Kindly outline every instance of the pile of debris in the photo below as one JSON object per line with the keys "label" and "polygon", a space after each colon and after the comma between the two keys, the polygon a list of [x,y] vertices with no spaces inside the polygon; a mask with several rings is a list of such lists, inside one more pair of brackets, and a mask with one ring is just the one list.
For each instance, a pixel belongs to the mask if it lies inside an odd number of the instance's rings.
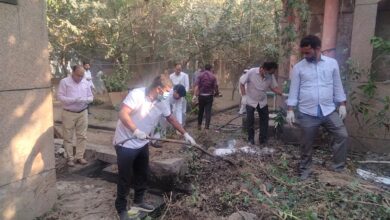
{"label": "pile of debris", "polygon": [[[331,159],[331,152],[321,148],[316,150],[313,168],[314,175],[306,181],[300,181],[297,177],[296,170],[299,158],[299,150],[297,146],[287,145],[275,140],[270,140],[267,147],[249,146],[245,143],[243,134],[239,131],[234,134],[226,134],[210,130],[206,132],[199,132],[197,140],[206,147],[210,145],[209,151],[234,162],[234,166],[223,160],[219,160],[200,153],[195,149],[190,152],[189,171],[186,177],[191,184],[192,192],[188,194],[173,193],[166,195],[166,208],[161,219],[318,219],[390,219],[390,198],[389,187],[364,180],[356,174],[359,165],[354,158],[348,158],[348,170],[343,173],[336,173],[328,170]],[[233,137],[237,139],[219,144],[221,140],[226,140]]]}

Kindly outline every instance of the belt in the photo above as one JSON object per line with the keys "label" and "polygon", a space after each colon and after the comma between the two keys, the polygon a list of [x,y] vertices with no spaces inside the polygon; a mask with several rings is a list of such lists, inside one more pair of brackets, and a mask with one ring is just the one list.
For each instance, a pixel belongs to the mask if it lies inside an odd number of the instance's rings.
{"label": "belt", "polygon": [[79,111],[74,111],[66,109],[63,109],[63,110],[74,113],[80,113],[86,110],[88,108],[85,108]]}

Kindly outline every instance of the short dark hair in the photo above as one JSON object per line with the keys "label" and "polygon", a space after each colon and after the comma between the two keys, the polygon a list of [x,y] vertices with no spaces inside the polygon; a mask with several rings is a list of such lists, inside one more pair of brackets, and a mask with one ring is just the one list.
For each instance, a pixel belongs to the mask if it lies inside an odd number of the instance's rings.
{"label": "short dark hair", "polygon": [[90,64],[90,61],[85,60],[81,63],[83,63],[83,65]]}
{"label": "short dark hair", "polygon": [[174,86],[173,89],[174,91],[178,93],[180,97],[185,97],[186,95],[186,91],[185,87],[181,84],[178,84]]}
{"label": "short dark hair", "polygon": [[300,46],[301,48],[309,46],[314,49],[319,48],[317,47],[321,47],[321,42],[320,38],[314,35],[309,35],[305,36],[305,37],[301,39]]}
{"label": "short dark hair", "polygon": [[261,67],[266,70],[276,69],[278,68],[278,64],[277,63],[272,61],[273,62],[264,62]]}
{"label": "short dark hair", "polygon": [[82,69],[84,67],[80,65],[75,65],[73,66],[72,67],[72,72],[74,72],[79,69]]}
{"label": "short dark hair", "polygon": [[212,65],[210,64],[206,64],[205,66],[205,70],[211,71],[210,70],[212,69]]}
{"label": "short dark hair", "polygon": [[153,80],[150,86],[148,87],[151,89],[159,87],[164,87],[162,88],[170,87],[172,86],[172,82],[171,82],[170,78],[163,74],[156,76]]}

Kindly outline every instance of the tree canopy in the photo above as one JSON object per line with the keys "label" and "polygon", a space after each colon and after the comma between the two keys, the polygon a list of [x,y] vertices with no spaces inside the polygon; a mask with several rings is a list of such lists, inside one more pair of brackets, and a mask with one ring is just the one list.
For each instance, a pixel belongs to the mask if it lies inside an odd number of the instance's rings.
{"label": "tree canopy", "polygon": [[237,71],[266,57],[277,58],[278,48],[277,28],[278,24],[277,18],[282,6],[280,1],[268,0],[255,1],[251,0],[165,0],[158,1],[137,0],[47,0],[47,13],[51,54],[51,60],[56,62],[63,71],[69,60],[92,59],[101,60],[140,74],[149,67],[165,68],[174,62],[179,62],[193,69],[197,62],[208,63],[213,63],[217,60],[225,62]]}

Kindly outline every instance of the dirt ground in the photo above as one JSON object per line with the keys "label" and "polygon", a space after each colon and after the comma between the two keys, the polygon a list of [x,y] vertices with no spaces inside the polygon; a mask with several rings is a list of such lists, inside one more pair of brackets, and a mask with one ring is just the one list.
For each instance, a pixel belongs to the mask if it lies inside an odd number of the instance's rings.
{"label": "dirt ground", "polygon": [[[225,219],[233,213],[239,211],[245,211],[255,214],[258,219],[390,219],[390,201],[389,188],[385,186],[363,180],[356,175],[356,169],[360,167],[374,171],[382,175],[389,175],[389,166],[381,165],[360,165],[355,161],[373,159],[390,160],[390,155],[351,153],[348,159],[348,170],[343,173],[335,173],[328,170],[332,155],[327,147],[316,148],[313,167],[314,173],[310,179],[302,182],[298,180],[296,170],[299,157],[299,146],[287,145],[271,137],[266,146],[250,146],[255,150],[263,153],[258,155],[243,153],[237,153],[228,157],[235,165],[230,165],[224,161],[208,156],[193,148],[189,150],[181,145],[163,143],[163,148],[150,148],[152,160],[161,158],[184,157],[188,160],[189,171],[182,180],[191,183],[191,193],[172,192],[165,195],[166,207],[157,219]],[[66,168],[64,157],[57,157],[57,181],[58,200],[53,210],[38,219],[117,219],[114,207],[116,185],[97,176],[86,176]],[[211,153],[217,148],[226,147],[226,141],[235,140],[235,148],[247,146],[245,135],[242,130],[240,117],[225,125],[229,121],[237,116],[237,108],[213,116],[210,130],[197,131],[195,122],[187,123],[187,129],[200,144]],[[89,129],[88,134],[89,142],[101,145],[110,145],[114,132],[93,129]],[[172,133],[168,138],[183,139],[178,135]],[[265,147],[273,150],[273,152],[264,151]]]}

